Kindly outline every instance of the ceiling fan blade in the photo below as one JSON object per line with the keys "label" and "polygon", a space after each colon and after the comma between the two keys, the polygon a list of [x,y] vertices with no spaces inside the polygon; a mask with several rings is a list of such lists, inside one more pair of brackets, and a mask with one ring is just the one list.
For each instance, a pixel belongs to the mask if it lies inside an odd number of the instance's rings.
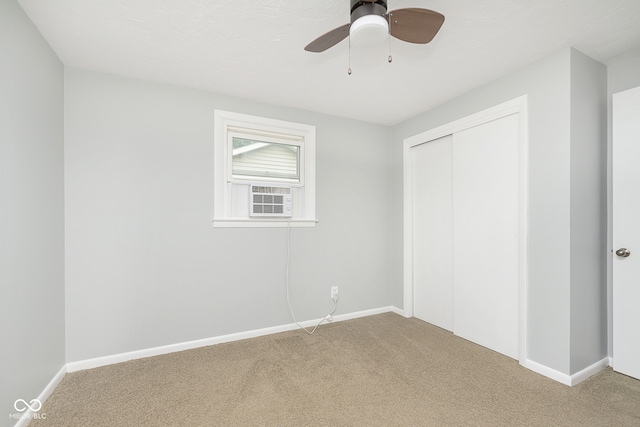
{"label": "ceiling fan blade", "polygon": [[390,34],[394,37],[407,42],[422,44],[428,43],[433,39],[440,29],[445,19],[443,15],[437,12],[431,10],[419,8],[407,8],[396,10],[389,12]]}
{"label": "ceiling fan blade", "polygon": [[350,24],[345,24],[326,33],[316,39],[307,45],[304,49],[311,52],[322,52],[326,50],[335,45],[344,39],[349,35],[349,30]]}

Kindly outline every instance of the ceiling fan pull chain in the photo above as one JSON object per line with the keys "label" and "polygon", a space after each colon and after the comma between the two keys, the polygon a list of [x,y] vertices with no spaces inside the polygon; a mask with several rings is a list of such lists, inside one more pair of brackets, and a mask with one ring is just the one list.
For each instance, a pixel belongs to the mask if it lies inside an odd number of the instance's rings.
{"label": "ceiling fan pull chain", "polygon": [[350,75],[352,74],[351,65],[351,41],[349,37],[348,54],[348,60],[349,66],[348,71],[348,75]]}
{"label": "ceiling fan pull chain", "polygon": [[388,24],[389,32],[387,36],[388,46],[388,53],[389,51],[388,62],[390,63],[392,62],[391,47],[391,25],[392,13],[389,13],[388,16]]}

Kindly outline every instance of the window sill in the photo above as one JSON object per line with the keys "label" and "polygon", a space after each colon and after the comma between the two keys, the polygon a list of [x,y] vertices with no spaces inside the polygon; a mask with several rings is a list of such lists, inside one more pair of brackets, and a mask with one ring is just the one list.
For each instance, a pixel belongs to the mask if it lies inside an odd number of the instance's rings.
{"label": "window sill", "polygon": [[317,219],[290,219],[290,220],[279,218],[270,219],[262,218],[258,219],[240,218],[228,218],[224,219],[213,219],[213,228],[285,228],[289,225],[291,228],[314,227],[318,221]]}

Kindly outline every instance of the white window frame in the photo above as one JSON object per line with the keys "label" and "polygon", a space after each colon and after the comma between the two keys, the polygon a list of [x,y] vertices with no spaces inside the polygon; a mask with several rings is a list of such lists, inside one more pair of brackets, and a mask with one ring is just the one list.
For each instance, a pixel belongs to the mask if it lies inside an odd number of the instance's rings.
{"label": "white window frame", "polygon": [[[214,207],[213,227],[314,227],[316,223],[315,213],[315,156],[316,134],[315,126],[244,114],[215,109],[214,114]],[[283,144],[300,145],[300,180],[239,176],[232,176],[232,145],[230,133],[237,133],[239,129],[243,133],[266,136],[275,142],[279,139]],[[258,218],[246,216],[231,216],[233,203],[249,203],[248,198],[233,200],[232,185],[249,185],[256,182],[268,184],[289,186],[298,189],[302,197],[300,208],[291,218]]]}

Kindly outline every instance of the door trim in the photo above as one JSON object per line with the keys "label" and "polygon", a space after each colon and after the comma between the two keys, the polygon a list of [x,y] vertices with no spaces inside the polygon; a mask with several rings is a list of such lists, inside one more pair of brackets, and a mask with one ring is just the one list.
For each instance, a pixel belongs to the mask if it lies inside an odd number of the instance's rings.
{"label": "door trim", "polygon": [[519,114],[519,234],[520,238],[519,247],[519,282],[518,286],[519,356],[519,360],[522,365],[527,359],[527,321],[528,237],[528,125],[527,96],[525,95],[463,118],[404,139],[403,144],[403,273],[404,299],[404,317],[413,317],[413,204],[412,196],[413,192],[413,166],[411,148],[436,139],[513,114]]}

